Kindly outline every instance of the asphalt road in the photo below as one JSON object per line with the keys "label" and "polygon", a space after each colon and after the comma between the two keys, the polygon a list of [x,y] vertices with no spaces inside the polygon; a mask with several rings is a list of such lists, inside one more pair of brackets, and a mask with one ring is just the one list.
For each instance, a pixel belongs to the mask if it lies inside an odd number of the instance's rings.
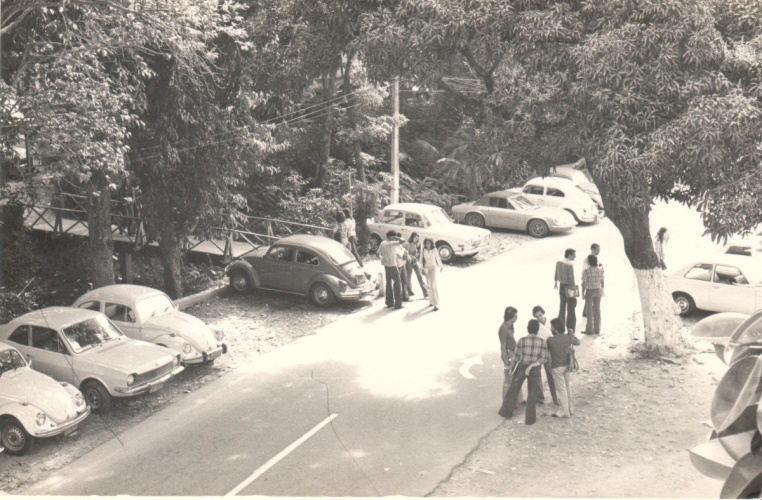
{"label": "asphalt road", "polygon": [[[553,268],[567,246],[578,249],[578,275],[591,242],[600,242],[607,275],[607,296],[633,297],[632,273],[625,258],[619,234],[607,219],[595,225],[578,227],[574,232],[536,241],[478,265],[462,268],[445,267],[440,286],[443,304],[435,313],[419,295],[402,310],[386,309],[380,299],[373,306],[262,357],[191,394],[21,493],[25,495],[243,495],[326,496],[427,495],[477,446],[480,439],[504,421],[497,415],[503,374],[496,335],[505,306],[512,305],[520,310],[518,328],[524,328],[533,305],[542,304],[553,318],[559,300],[553,286]],[[604,314],[604,331],[607,314],[630,314],[633,301],[621,300]]]}

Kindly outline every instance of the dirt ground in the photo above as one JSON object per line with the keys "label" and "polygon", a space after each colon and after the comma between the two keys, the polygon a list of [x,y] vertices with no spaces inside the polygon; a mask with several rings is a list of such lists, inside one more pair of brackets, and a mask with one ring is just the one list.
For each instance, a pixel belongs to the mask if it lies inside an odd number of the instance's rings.
{"label": "dirt ground", "polygon": [[[705,479],[691,467],[686,449],[702,441],[708,433],[709,406],[714,389],[722,374],[723,366],[715,358],[710,345],[700,345],[674,363],[640,359],[632,344],[632,323],[627,322],[604,338],[585,337],[579,353],[581,368],[574,381],[576,411],[572,420],[562,420],[544,416],[553,406],[540,407],[538,424],[525,427],[521,410],[513,419],[500,424],[477,444],[471,454],[432,492],[433,496],[594,497],[718,497],[720,483]],[[324,325],[372,304],[368,302],[342,303],[328,310],[320,310],[299,297],[266,293],[241,296],[229,293],[187,310],[226,334],[231,351],[210,366],[191,366],[165,386],[162,391],[115,403],[110,413],[88,417],[75,437],[38,441],[32,452],[22,458],[0,454],[0,494],[23,494],[23,490],[173,402],[255,358],[303,336],[311,335]],[[475,258],[456,263],[466,267],[533,240],[526,235],[496,232],[490,247]],[[686,332],[697,319],[686,320]],[[497,394],[495,410],[500,406]]]}

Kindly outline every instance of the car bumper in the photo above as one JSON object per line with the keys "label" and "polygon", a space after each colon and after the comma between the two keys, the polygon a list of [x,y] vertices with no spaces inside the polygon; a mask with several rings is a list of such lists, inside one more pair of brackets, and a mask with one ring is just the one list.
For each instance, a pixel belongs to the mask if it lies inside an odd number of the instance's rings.
{"label": "car bumper", "polygon": [[454,250],[454,255],[458,257],[466,257],[473,256],[479,253],[480,249],[480,248],[476,247],[478,248],[473,248],[465,250]]}
{"label": "car bumper", "polygon": [[184,357],[182,360],[183,364],[194,364],[205,363],[213,360],[218,358],[227,353],[228,349],[226,344],[222,343],[216,348],[212,350],[200,353],[193,354],[192,356]]}
{"label": "car bumper", "polygon": [[573,224],[553,224],[549,225],[549,230],[553,232],[569,231],[573,229],[576,224],[576,222]]}
{"label": "car bumper", "polygon": [[160,377],[149,382],[133,387],[119,388],[115,388],[116,395],[119,397],[125,397],[137,395],[145,393],[158,391],[164,384],[167,381],[184,370],[184,366],[177,366],[175,369]]}
{"label": "car bumper", "polygon": [[54,428],[46,429],[41,429],[33,433],[35,437],[42,438],[56,436],[62,434],[68,435],[74,432],[79,424],[88,416],[89,416],[91,411],[90,407],[87,407],[85,411],[74,419],[62,425],[60,425]]}
{"label": "car bumper", "polygon": [[361,300],[371,295],[378,288],[378,284],[372,281],[369,281],[359,288],[349,289],[337,294],[338,298],[342,300]]}
{"label": "car bumper", "polygon": [[590,223],[596,222],[599,218],[597,214],[598,213],[594,214],[588,213],[581,216],[579,215],[578,214],[578,218],[581,222]]}

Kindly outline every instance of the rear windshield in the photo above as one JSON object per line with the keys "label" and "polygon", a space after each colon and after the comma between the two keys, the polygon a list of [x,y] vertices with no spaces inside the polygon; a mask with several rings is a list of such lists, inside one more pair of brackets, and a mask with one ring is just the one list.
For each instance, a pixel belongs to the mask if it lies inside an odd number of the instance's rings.
{"label": "rear windshield", "polygon": [[338,265],[342,265],[346,263],[352,261],[356,261],[354,256],[346,247],[342,246],[336,246],[332,245],[326,252],[329,258],[334,264]]}

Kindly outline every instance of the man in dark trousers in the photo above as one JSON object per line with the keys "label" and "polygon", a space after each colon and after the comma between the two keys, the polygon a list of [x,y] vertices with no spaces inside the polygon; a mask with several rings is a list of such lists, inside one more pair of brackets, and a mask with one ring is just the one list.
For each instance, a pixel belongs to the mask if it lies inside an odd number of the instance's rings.
{"label": "man in dark trousers", "polygon": [[575,310],[577,301],[574,291],[578,290],[576,286],[574,272],[573,263],[576,256],[576,251],[570,248],[565,250],[564,259],[557,261],[555,271],[554,284],[554,288],[559,290],[560,305],[558,317],[564,321],[566,325],[568,333],[574,334],[576,325],[576,314]]}
{"label": "man in dark trousers", "polygon": [[402,286],[398,266],[398,260],[402,250],[401,243],[393,229],[386,233],[387,239],[379,245],[377,252],[385,271],[385,289],[386,287],[385,296],[386,307],[399,309],[402,308]]}
{"label": "man in dark trousers", "polygon": [[525,424],[530,426],[536,422],[536,403],[541,381],[541,367],[548,361],[549,357],[545,341],[537,336],[540,326],[535,318],[528,322],[527,329],[528,335],[520,339],[517,344],[518,366],[515,372],[508,392],[499,411],[500,415],[508,419],[512,418],[524,380],[528,378],[528,391]]}

